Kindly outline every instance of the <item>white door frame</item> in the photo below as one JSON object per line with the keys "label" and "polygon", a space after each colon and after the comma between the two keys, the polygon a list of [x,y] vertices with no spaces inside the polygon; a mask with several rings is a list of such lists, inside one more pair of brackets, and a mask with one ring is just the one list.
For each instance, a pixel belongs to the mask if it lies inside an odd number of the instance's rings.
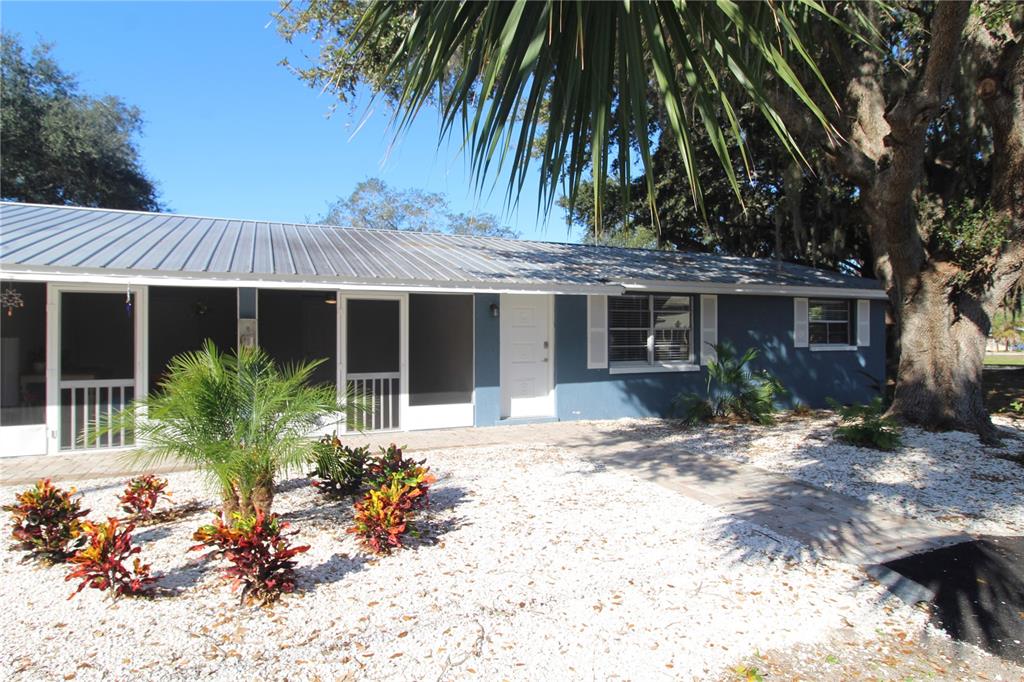
{"label": "white door frame", "polygon": [[[134,388],[136,399],[147,394],[148,372],[148,285],[126,285],[47,282],[46,322],[46,451],[47,455],[75,452],[75,448],[61,451],[59,434],[60,422],[60,388],[61,294],[66,292],[77,293],[131,293],[135,295],[133,303],[134,325]],[[93,451],[101,448],[89,448]]]}
{"label": "white door frame", "polygon": [[[499,376],[501,404],[500,418],[505,419],[527,418],[532,417],[554,417],[556,413],[554,396],[555,390],[554,370],[556,341],[554,330],[554,306],[555,296],[551,294],[500,294],[499,319]],[[545,297],[547,301],[547,334],[548,340],[547,383],[548,392],[546,402],[546,409],[542,414],[520,415],[511,415],[511,397],[509,392],[511,385],[510,368],[509,364],[510,356],[500,348],[505,344],[506,334],[506,322],[507,318],[505,314],[506,304],[509,300],[508,296],[530,296]]]}
{"label": "white door frame", "polygon": [[[347,328],[348,320],[347,309],[349,300],[391,300],[399,302],[400,339],[399,358],[399,430],[404,430],[408,409],[408,293],[389,293],[336,291],[337,301],[337,387],[339,400],[344,396],[347,383],[347,370],[346,366],[347,356]],[[344,428],[339,430],[348,431],[347,425],[341,423]]]}

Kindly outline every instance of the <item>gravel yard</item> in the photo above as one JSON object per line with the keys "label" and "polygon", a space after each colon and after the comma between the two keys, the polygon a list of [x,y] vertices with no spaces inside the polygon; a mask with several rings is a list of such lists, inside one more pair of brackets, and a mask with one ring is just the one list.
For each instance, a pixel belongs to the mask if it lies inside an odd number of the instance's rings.
{"label": "gravel yard", "polygon": [[831,413],[820,413],[800,418],[785,416],[774,426],[740,425],[713,425],[685,431],[661,420],[635,420],[595,423],[595,428],[608,432],[636,431],[648,441],[697,454],[745,463],[877,504],[904,516],[919,518],[953,530],[976,534],[1024,535],[1024,465],[1006,458],[1024,456],[1024,423],[997,416],[993,420],[1009,434],[1000,448],[984,447],[975,435],[961,432],[934,433],[914,428],[904,428],[903,447],[893,453],[851,446],[832,438],[837,421]]}
{"label": "gravel yard", "polygon": [[[945,636],[926,625],[926,615],[890,597],[854,566],[810,557],[765,535],[754,525],[732,523],[715,509],[622,472],[601,468],[554,448],[523,446],[423,452],[439,479],[416,546],[382,559],[369,559],[344,530],[351,517],[350,503],[326,501],[299,478],[285,482],[274,506],[297,529],[296,543],[313,545],[299,560],[299,590],[270,609],[241,608],[214,567],[193,564],[191,532],[208,518],[205,513],[139,529],[136,536],[164,594],[152,600],[123,599],[111,607],[102,594],[89,589],[70,601],[62,567],[43,568],[27,563],[5,546],[1,551],[0,676],[4,679],[363,679],[734,679],[736,666],[757,653],[876,641],[941,641]],[[123,479],[85,482],[80,487],[93,518],[114,513]],[[214,502],[195,473],[170,474],[175,503]],[[751,444],[752,453],[767,447],[762,432]],[[0,489],[0,499],[9,500],[19,486]]]}

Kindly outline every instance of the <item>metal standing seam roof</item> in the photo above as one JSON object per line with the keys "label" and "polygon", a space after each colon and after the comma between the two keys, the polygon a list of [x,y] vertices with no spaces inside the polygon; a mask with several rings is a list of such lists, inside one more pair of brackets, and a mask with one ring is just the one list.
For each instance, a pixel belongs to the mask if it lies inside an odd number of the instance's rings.
{"label": "metal standing seam roof", "polygon": [[882,294],[876,281],[776,261],[677,251],[660,251],[483,237],[366,229],[102,209],[0,202],[0,271],[4,273],[144,275],[206,280],[306,282],[467,289],[606,289],[641,282],[696,283],[741,289],[752,287],[820,287]]}

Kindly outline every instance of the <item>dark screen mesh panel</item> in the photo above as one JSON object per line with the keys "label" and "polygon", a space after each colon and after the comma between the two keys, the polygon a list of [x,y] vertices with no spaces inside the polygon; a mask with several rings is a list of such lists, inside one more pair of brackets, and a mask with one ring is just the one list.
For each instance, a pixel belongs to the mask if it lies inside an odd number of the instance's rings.
{"label": "dark screen mesh panel", "polygon": [[164,373],[168,364],[174,356],[187,352],[199,350],[208,338],[223,352],[231,351],[236,345],[236,335],[237,293],[235,288],[205,288],[149,287],[149,388],[153,390]]}
{"label": "dark screen mesh panel", "polygon": [[66,292],[62,294],[61,311],[61,380],[90,380],[131,379],[134,375],[134,321],[135,309],[134,294],[128,302],[124,293],[88,293]]}
{"label": "dark screen mesh panel", "polygon": [[65,292],[60,295],[60,415],[59,442],[62,449],[88,449],[131,445],[135,440],[130,431],[98,437],[102,423],[128,404],[134,397],[134,386],[136,297],[120,293],[97,293]]}
{"label": "dark screen mesh panel", "polygon": [[349,299],[347,303],[346,370],[347,374],[399,372],[400,336],[399,301],[393,300]]}
{"label": "dark screen mesh panel", "polygon": [[258,329],[259,345],[279,364],[325,359],[314,371],[312,383],[337,385],[336,365],[337,311],[334,292],[325,291],[317,292],[260,290],[258,301]]}
{"label": "dark screen mesh panel", "polygon": [[411,406],[463,404],[472,402],[473,380],[473,297],[469,295],[448,295],[412,294],[409,298],[409,385]]}

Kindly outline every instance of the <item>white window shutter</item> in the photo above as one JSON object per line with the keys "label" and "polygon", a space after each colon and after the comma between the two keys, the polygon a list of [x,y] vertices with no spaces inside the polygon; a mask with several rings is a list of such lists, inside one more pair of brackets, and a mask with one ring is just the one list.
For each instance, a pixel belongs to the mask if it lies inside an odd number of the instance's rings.
{"label": "white window shutter", "polygon": [[802,347],[808,347],[809,343],[808,316],[808,298],[794,298],[794,346],[799,348]]}
{"label": "white window shutter", "polygon": [[859,299],[857,303],[856,319],[857,325],[856,345],[864,347],[870,346],[870,300]]}
{"label": "white window shutter", "polygon": [[718,343],[717,308],[717,295],[701,295],[700,300],[700,364],[705,365],[717,359],[717,354],[712,346]]}
{"label": "white window shutter", "polygon": [[608,362],[607,295],[587,295],[587,369],[600,369],[607,368]]}

